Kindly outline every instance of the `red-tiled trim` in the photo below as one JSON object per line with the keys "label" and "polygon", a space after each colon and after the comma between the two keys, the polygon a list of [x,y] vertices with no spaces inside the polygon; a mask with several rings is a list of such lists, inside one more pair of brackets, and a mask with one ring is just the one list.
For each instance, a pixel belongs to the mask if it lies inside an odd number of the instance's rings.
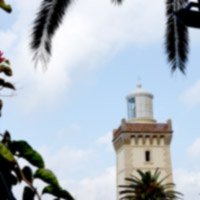
{"label": "red-tiled trim", "polygon": [[139,123],[138,124],[134,123],[126,123],[123,127],[123,129],[121,125],[116,131],[115,131],[113,135],[114,139],[122,132],[126,132],[139,133],[143,132],[146,133],[170,133],[173,131],[169,129],[168,124],[164,123],[147,124],[143,124]]}

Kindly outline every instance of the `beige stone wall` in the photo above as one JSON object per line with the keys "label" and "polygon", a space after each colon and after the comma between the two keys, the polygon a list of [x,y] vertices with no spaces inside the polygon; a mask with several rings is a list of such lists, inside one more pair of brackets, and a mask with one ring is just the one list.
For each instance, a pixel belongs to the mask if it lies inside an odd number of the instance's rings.
{"label": "beige stone wall", "polygon": [[[160,179],[172,173],[171,161],[170,156],[170,146],[167,139],[163,137],[146,138],[145,133],[143,134],[139,134],[144,136],[140,137],[130,137],[130,143],[125,144],[120,147],[116,152],[117,157],[116,161],[117,167],[117,186],[125,184],[124,178],[129,177],[130,177],[131,174],[137,176],[138,176],[137,171],[135,170],[139,169],[143,171],[145,171],[149,170],[153,172],[158,168],[160,169],[161,173]],[[145,161],[145,151],[150,151],[151,160],[148,162]],[[165,181],[168,182],[173,182],[172,176],[171,176]],[[119,188],[117,187],[117,199],[119,199]],[[158,132],[157,135],[159,135]]]}

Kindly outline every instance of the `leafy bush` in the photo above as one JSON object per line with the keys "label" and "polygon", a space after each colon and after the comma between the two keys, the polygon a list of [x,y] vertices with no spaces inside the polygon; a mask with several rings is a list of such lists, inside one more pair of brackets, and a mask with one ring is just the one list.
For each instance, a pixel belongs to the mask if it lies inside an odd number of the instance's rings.
{"label": "leafy bush", "polygon": [[[50,170],[45,168],[45,164],[43,159],[41,155],[28,144],[28,142],[21,140],[18,141],[12,140],[10,133],[6,130],[4,133],[0,133],[0,194],[1,200],[14,200],[15,198],[12,192],[12,187],[22,182],[26,183],[23,193],[23,200],[32,200],[36,197],[41,200],[41,196],[34,185],[34,180],[39,179],[48,185],[42,189],[42,194],[50,194],[56,197],[57,200],[61,199],[70,200],[74,200],[70,193],[62,188],[53,172]],[[12,71],[9,60],[2,57],[4,55],[0,51],[0,73],[6,76],[12,76]],[[0,90],[2,91],[5,89],[15,90],[14,85],[2,78],[0,78]],[[21,167],[18,161],[19,158],[28,161],[29,165]],[[0,98],[0,114],[3,106],[3,102]],[[34,173],[31,166],[33,166],[37,169]]]}

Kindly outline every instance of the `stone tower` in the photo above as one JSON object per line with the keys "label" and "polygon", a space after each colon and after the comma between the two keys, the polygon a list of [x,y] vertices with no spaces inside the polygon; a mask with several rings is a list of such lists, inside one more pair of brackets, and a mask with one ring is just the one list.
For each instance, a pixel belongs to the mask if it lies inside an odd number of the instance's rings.
{"label": "stone tower", "polygon": [[125,185],[125,178],[131,175],[137,176],[137,168],[143,171],[147,171],[149,170],[153,172],[158,168],[160,169],[161,173],[160,178],[170,175],[166,180],[166,182],[173,182],[172,173],[171,161],[170,154],[170,144],[172,136],[172,131],[171,120],[169,120],[165,123],[157,123],[153,116],[153,104],[152,106],[153,95],[142,89],[141,84],[138,84],[136,89],[130,94],[126,97],[128,106],[128,120],[122,119],[121,125],[117,129],[113,130],[113,143],[116,153],[116,166],[117,174],[116,178],[117,182],[117,200],[119,199],[119,192],[118,185]]}

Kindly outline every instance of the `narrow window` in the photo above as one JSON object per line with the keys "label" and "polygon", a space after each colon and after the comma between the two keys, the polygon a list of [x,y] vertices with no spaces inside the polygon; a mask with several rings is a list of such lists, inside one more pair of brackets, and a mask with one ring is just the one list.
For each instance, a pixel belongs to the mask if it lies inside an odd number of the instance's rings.
{"label": "narrow window", "polygon": [[146,151],[145,154],[145,158],[146,162],[150,162],[150,151]]}
{"label": "narrow window", "polygon": [[133,97],[129,99],[128,100],[128,119],[131,119],[136,117],[135,114],[135,98]]}

